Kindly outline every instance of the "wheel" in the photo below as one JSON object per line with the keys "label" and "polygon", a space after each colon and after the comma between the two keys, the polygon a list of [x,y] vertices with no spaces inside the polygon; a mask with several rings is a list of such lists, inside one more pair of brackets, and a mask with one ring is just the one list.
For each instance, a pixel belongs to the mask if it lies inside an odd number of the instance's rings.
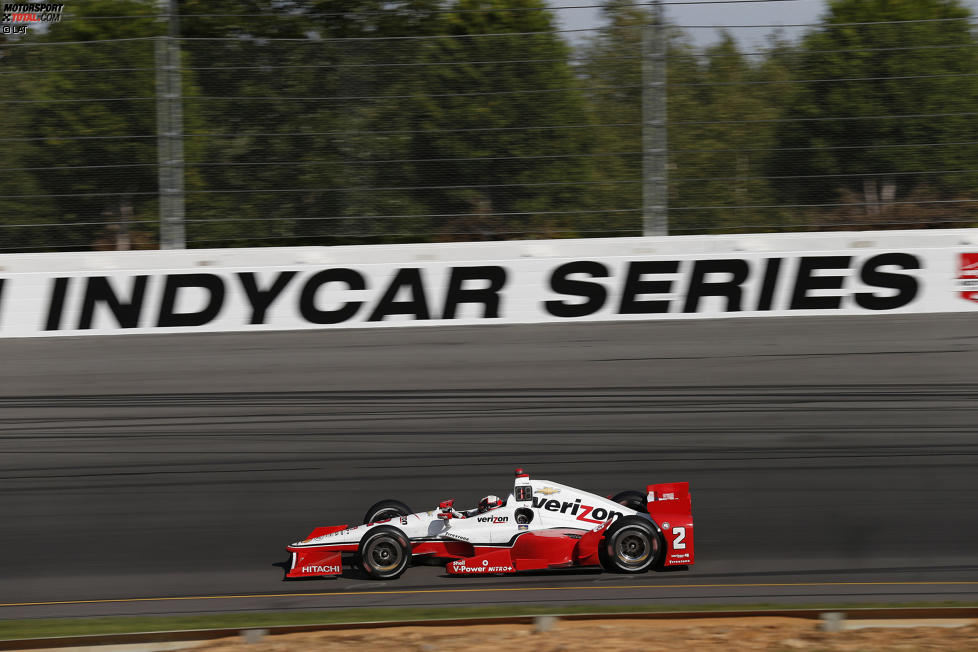
{"label": "wheel", "polygon": [[382,500],[369,508],[364,515],[363,524],[375,523],[387,519],[412,514],[413,512],[407,505],[399,501],[393,500]]}
{"label": "wheel", "polygon": [[358,561],[364,571],[373,579],[386,580],[395,579],[403,573],[409,564],[411,557],[411,545],[405,534],[398,529],[390,526],[378,526],[369,531],[361,541],[358,550]]}
{"label": "wheel", "polygon": [[648,570],[657,564],[664,553],[665,546],[661,536],[647,519],[637,516],[625,516],[614,521],[607,531],[601,546],[601,561],[607,570],[625,573],[640,573]]}
{"label": "wheel", "polygon": [[612,497],[611,500],[637,511],[643,512],[647,510],[647,495],[641,492],[632,490],[627,490],[619,493]]}

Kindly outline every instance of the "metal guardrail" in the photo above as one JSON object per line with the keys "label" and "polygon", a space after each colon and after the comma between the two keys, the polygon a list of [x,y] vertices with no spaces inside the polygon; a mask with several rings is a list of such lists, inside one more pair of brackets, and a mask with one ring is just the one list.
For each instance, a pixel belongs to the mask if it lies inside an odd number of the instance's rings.
{"label": "metal guardrail", "polygon": [[107,634],[0,640],[0,651],[131,644],[164,643],[187,641],[203,641],[238,636],[250,631],[260,630],[263,635],[275,635],[310,632],[381,628],[404,626],[465,626],[495,624],[534,624],[535,619],[545,615],[569,621],[592,620],[660,620],[712,618],[737,618],[758,616],[803,618],[817,620],[825,613],[838,612],[865,619],[895,619],[978,618],[978,607],[895,607],[891,608],[714,610],[657,612],[621,612],[566,614],[536,614],[532,615],[420,620],[386,621],[242,627]]}

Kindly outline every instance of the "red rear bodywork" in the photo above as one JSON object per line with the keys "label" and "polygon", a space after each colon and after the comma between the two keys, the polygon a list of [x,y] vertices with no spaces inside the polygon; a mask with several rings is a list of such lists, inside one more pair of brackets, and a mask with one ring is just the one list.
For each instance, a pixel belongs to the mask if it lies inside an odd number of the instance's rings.
{"label": "red rear bodywork", "polygon": [[671,566],[690,565],[694,563],[694,538],[691,499],[688,482],[657,484],[647,485],[647,512],[660,527],[667,544],[667,552],[663,565],[667,567]]}

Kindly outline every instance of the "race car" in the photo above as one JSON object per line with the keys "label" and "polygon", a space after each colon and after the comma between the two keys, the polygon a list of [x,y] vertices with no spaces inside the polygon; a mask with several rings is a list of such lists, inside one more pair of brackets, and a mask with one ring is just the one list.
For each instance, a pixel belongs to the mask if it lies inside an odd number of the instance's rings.
{"label": "race car", "polygon": [[650,484],[644,492],[626,491],[607,498],[547,480],[534,480],[521,469],[517,469],[513,492],[504,500],[491,496],[481,502],[478,509],[456,512],[453,500],[443,501],[437,510],[415,512],[397,500],[382,500],[367,510],[363,525],[317,527],[304,539],[287,546],[291,558],[286,579],[339,575],[345,564],[360,568],[371,578],[381,580],[397,579],[413,561],[445,565],[449,575],[507,574],[548,569],[602,566],[605,570],[632,573],[694,564],[693,523],[688,483]]}

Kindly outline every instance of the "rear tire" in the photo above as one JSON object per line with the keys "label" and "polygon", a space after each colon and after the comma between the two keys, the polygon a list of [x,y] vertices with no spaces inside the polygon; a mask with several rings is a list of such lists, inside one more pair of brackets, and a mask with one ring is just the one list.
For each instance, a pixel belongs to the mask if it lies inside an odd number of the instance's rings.
{"label": "rear tire", "polygon": [[375,523],[386,519],[395,518],[402,516],[406,516],[413,513],[410,507],[400,501],[392,500],[382,500],[370,507],[366,512],[362,523],[366,524]]}
{"label": "rear tire", "polygon": [[377,526],[369,531],[360,542],[358,549],[358,560],[361,567],[371,579],[383,580],[390,580],[398,578],[407,568],[411,559],[411,545],[406,535],[398,529],[390,526]]}
{"label": "rear tire", "polygon": [[647,511],[647,495],[641,492],[632,490],[628,490],[619,493],[611,498],[612,501],[618,503],[636,511],[643,512]]}
{"label": "rear tire", "polygon": [[616,572],[632,574],[644,572],[656,566],[664,556],[665,545],[661,536],[647,519],[637,516],[626,516],[618,519],[609,527],[601,544],[601,561],[607,570]]}

